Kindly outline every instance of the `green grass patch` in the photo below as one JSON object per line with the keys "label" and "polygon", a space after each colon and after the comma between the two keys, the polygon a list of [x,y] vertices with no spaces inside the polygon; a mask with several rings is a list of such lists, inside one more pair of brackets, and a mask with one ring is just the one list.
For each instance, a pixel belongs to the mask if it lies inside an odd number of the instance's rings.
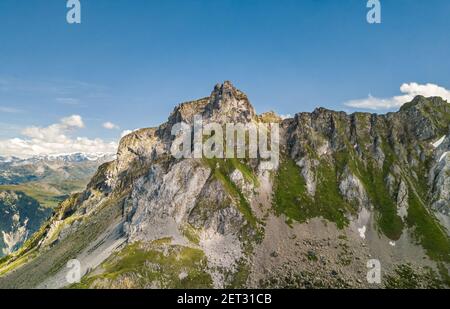
{"label": "green grass patch", "polygon": [[38,201],[40,205],[46,208],[54,208],[61,202],[67,198],[68,196],[64,194],[62,195],[56,192],[50,188],[46,188],[46,187],[38,183],[25,183],[27,184],[13,185],[0,185],[0,191],[6,191],[8,190],[13,191],[17,191],[22,192]]}
{"label": "green grass patch", "polygon": [[190,242],[194,244],[199,245],[200,241],[200,236],[199,238],[198,232],[192,225],[188,224],[186,224],[186,225],[182,227],[182,232],[183,236],[187,238]]}
{"label": "green grass patch", "polygon": [[139,243],[134,243],[126,247],[102,264],[103,274],[92,276],[85,276],[80,284],[75,284],[72,288],[120,287],[125,288],[143,288],[153,286],[164,288],[182,289],[193,288],[209,288],[213,285],[211,277],[206,270],[207,266],[207,261],[204,253],[200,250],[187,247],[167,245],[153,244],[146,246]]}
{"label": "green grass patch", "polygon": [[397,266],[393,273],[386,275],[385,279],[386,285],[385,283],[386,288],[391,289],[442,289],[447,285],[433,269],[427,267],[419,271],[414,269],[411,264],[402,264]]}
{"label": "green grass patch", "polygon": [[389,173],[391,167],[395,161],[395,155],[388,143],[383,141],[381,147],[385,155],[385,160],[382,169],[378,168],[375,161],[371,159],[367,161],[365,166],[358,160],[351,146],[347,145],[347,149],[352,149],[350,153],[346,151],[338,152],[335,156],[336,164],[341,171],[347,166],[362,182],[371,202],[374,206],[377,212],[377,223],[382,233],[392,240],[397,240],[401,237],[404,227],[404,223],[400,216],[398,216],[396,204],[392,198],[386,184],[385,180]]}
{"label": "green grass patch", "polygon": [[409,227],[414,229],[414,236],[426,251],[428,256],[433,260],[440,261],[450,262],[450,240],[437,221],[420,202],[417,196],[411,193],[409,197],[409,205],[407,221]]}
{"label": "green grass patch", "polygon": [[229,289],[241,289],[246,287],[246,285],[248,278],[250,274],[250,266],[244,261],[242,260],[238,262],[237,269],[235,272],[228,274],[227,278],[230,278],[230,282],[227,284],[226,288]]}
{"label": "green grass patch", "polygon": [[332,165],[324,161],[322,161],[316,171],[318,182],[315,196],[314,198],[308,195],[306,187],[306,183],[297,164],[292,159],[288,158],[283,160],[281,164],[275,180],[274,207],[277,214],[284,214],[290,219],[302,223],[311,218],[322,217],[327,220],[335,223],[339,228],[343,228],[348,224],[348,220],[345,215],[347,212],[352,211],[351,205],[344,200],[340,194],[337,179],[336,170]]}

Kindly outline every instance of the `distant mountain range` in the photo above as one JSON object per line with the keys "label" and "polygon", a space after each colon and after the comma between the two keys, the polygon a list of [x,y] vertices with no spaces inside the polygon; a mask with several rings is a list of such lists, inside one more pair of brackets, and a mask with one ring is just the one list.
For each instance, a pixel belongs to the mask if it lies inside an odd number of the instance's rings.
{"label": "distant mountain range", "polygon": [[0,185],[20,184],[25,182],[46,180],[48,181],[75,180],[84,179],[93,174],[98,166],[103,163],[114,160],[115,155],[101,153],[93,154],[76,153],[72,154],[48,155],[36,156],[24,159],[15,157],[0,157]]}
{"label": "distant mountain range", "polygon": [[71,194],[83,190],[92,176],[100,165],[106,162],[114,160],[115,155],[109,154],[90,154],[77,153],[73,154],[38,156],[24,159],[15,157],[0,157],[0,257],[4,254],[14,252],[34,233],[38,230],[43,223],[52,213],[54,208]]}
{"label": "distant mountain range", "polygon": [[6,157],[0,156],[0,163],[7,164],[30,164],[38,162],[63,162],[67,163],[72,162],[99,161],[107,161],[115,158],[115,154],[107,153],[72,153],[70,154],[62,154],[40,155],[34,156],[27,158],[21,158],[13,156]]}

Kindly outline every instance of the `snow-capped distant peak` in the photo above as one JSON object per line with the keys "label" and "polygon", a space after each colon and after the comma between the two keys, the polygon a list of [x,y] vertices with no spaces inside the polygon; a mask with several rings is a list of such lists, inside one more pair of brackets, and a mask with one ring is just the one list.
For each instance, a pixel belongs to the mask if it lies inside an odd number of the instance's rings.
{"label": "snow-capped distant peak", "polygon": [[68,154],[56,154],[44,156],[44,159],[51,161],[60,161],[71,162],[92,161],[96,161],[102,159],[109,158],[113,158],[115,155],[111,153],[72,153]]}
{"label": "snow-capped distant peak", "polygon": [[40,161],[55,162],[64,162],[68,163],[89,161],[108,160],[115,160],[115,154],[109,153],[69,153],[65,154],[57,154],[41,155],[33,156],[28,158],[6,157],[0,157],[0,163],[31,163]]}
{"label": "snow-capped distant peak", "polygon": [[9,163],[14,162],[22,159],[12,156],[4,157],[0,156],[0,163]]}

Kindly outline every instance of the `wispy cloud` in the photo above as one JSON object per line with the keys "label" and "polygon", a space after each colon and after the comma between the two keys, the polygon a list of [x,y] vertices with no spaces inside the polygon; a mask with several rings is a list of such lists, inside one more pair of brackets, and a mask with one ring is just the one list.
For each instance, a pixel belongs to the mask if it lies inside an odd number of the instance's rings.
{"label": "wispy cloud", "polygon": [[108,122],[103,123],[103,127],[106,129],[111,130],[117,130],[121,128],[117,125],[113,123],[108,121]]}
{"label": "wispy cloud", "polygon": [[8,81],[6,79],[2,78],[0,78],[0,91],[2,91],[3,92],[8,90]]}
{"label": "wispy cloud", "polygon": [[291,118],[293,118],[291,114],[287,114],[283,115],[283,114],[279,116],[283,119],[283,120]]}
{"label": "wispy cloud", "polygon": [[0,137],[5,137],[5,138],[20,134],[20,133],[23,128],[15,124],[10,123],[0,122]]}
{"label": "wispy cloud", "polygon": [[29,157],[35,155],[41,155],[67,153],[81,152],[90,153],[99,153],[97,152],[114,153],[117,149],[117,142],[107,142],[98,138],[94,139],[90,139],[86,137],[71,137],[77,130],[85,127],[82,117],[78,115],[73,115],[68,117],[63,118],[57,123],[44,127],[40,127],[34,126],[23,129],[21,133],[23,137],[10,139],[0,140],[0,155],[6,156]]}
{"label": "wispy cloud", "polygon": [[73,106],[78,105],[80,104],[80,100],[76,98],[67,97],[64,97],[60,98],[56,98],[55,101],[61,104],[66,105],[71,105]]}
{"label": "wispy cloud", "polygon": [[400,88],[401,95],[388,98],[380,98],[370,95],[366,98],[348,101],[343,104],[349,107],[373,110],[388,110],[401,107],[404,104],[413,100],[415,96],[420,95],[427,97],[438,96],[450,102],[450,90],[435,84],[428,83],[426,84],[419,84],[414,82],[412,83],[404,83]]}
{"label": "wispy cloud", "polygon": [[21,110],[16,108],[5,106],[0,106],[0,112],[3,113],[20,113],[24,111]]}
{"label": "wispy cloud", "polygon": [[65,94],[77,93],[80,91],[94,93],[106,92],[106,87],[96,84],[73,80],[29,80],[25,78],[7,77],[0,77],[0,86],[4,89],[2,90],[12,92],[19,91],[27,93],[42,93],[58,95],[63,98],[66,97]]}
{"label": "wispy cloud", "polygon": [[130,134],[139,130],[141,129],[135,129],[133,130],[125,130],[121,132],[121,138],[122,138]]}
{"label": "wispy cloud", "polygon": [[122,138],[132,133],[134,131],[130,130],[124,130],[123,132],[122,130],[121,136]]}

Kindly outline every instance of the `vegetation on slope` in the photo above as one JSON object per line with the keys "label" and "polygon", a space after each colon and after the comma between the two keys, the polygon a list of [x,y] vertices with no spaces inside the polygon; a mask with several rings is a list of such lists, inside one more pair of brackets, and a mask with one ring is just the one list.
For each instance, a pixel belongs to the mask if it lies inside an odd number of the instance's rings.
{"label": "vegetation on slope", "polygon": [[428,256],[433,260],[440,261],[450,262],[450,240],[438,222],[420,202],[418,198],[415,194],[411,194],[409,198],[409,205],[407,221],[409,227],[413,229],[414,236],[426,251]]}
{"label": "vegetation on slope", "polygon": [[85,276],[80,284],[76,284],[71,288],[176,288],[180,289],[197,288],[209,288],[213,285],[211,277],[206,270],[207,266],[207,261],[205,255],[201,250],[182,246],[170,245],[170,240],[163,239],[149,244],[135,243],[128,245],[119,252],[115,254],[101,265],[101,274]]}
{"label": "vegetation on slope", "polygon": [[61,192],[56,190],[50,186],[38,183],[24,183],[26,184],[12,185],[0,185],[0,191],[4,191],[9,190],[14,191],[18,191],[22,192],[38,201],[43,207],[50,208],[54,208],[68,196],[67,194]]}
{"label": "vegetation on slope", "polygon": [[228,193],[234,198],[238,201],[238,207],[240,211],[252,227],[256,227],[258,222],[257,218],[253,214],[249,203],[244,195],[230,178],[230,174],[237,168],[242,173],[244,177],[247,181],[251,181],[254,185],[258,185],[257,178],[253,174],[249,168],[243,164],[237,159],[206,159],[207,164],[211,168],[213,177],[220,181],[223,186]]}
{"label": "vegetation on slope", "polygon": [[277,214],[285,214],[289,219],[303,223],[312,218],[321,217],[335,223],[340,229],[349,224],[345,214],[353,211],[352,206],[342,198],[339,192],[336,171],[334,167],[325,161],[321,162],[317,170],[318,180],[317,190],[314,197],[308,195],[305,181],[297,164],[291,158],[285,158],[282,162],[278,172],[275,177],[274,198],[274,207]]}
{"label": "vegetation on slope", "polygon": [[[385,180],[391,168],[393,160],[392,154],[390,151],[386,151],[386,158],[381,171],[372,160],[368,160],[365,166],[359,161],[354,153],[345,151],[342,151],[336,154],[337,166],[341,166],[341,170],[344,166],[348,166],[352,172],[360,179],[368,195],[370,200],[378,214],[377,221],[379,227],[382,233],[392,240],[398,240],[403,232],[404,224],[402,220],[397,213],[397,207],[389,192]],[[385,147],[385,151],[389,148]]]}
{"label": "vegetation on slope", "polygon": [[449,286],[448,278],[444,278],[437,273],[431,268],[425,268],[420,271],[414,269],[411,264],[401,264],[396,267],[393,273],[387,275],[384,281],[386,282],[385,287],[389,289],[437,289],[448,288]]}
{"label": "vegetation on slope", "polygon": [[[60,229],[55,231],[55,234],[47,235],[50,227],[48,222],[31,238],[26,243],[16,254],[7,257],[0,261],[0,288],[34,288],[40,284],[60,270],[66,267],[67,262],[75,257],[89,245],[93,243],[101,233],[104,233],[122,214],[122,209],[121,205],[129,192],[125,192],[119,195],[112,195],[105,199],[96,211],[82,221],[79,227],[74,233],[70,234],[62,241],[57,241],[52,244],[51,250],[46,250],[49,248],[40,248],[39,243],[47,236],[54,239],[58,238]],[[70,221],[71,217],[66,219]]]}

